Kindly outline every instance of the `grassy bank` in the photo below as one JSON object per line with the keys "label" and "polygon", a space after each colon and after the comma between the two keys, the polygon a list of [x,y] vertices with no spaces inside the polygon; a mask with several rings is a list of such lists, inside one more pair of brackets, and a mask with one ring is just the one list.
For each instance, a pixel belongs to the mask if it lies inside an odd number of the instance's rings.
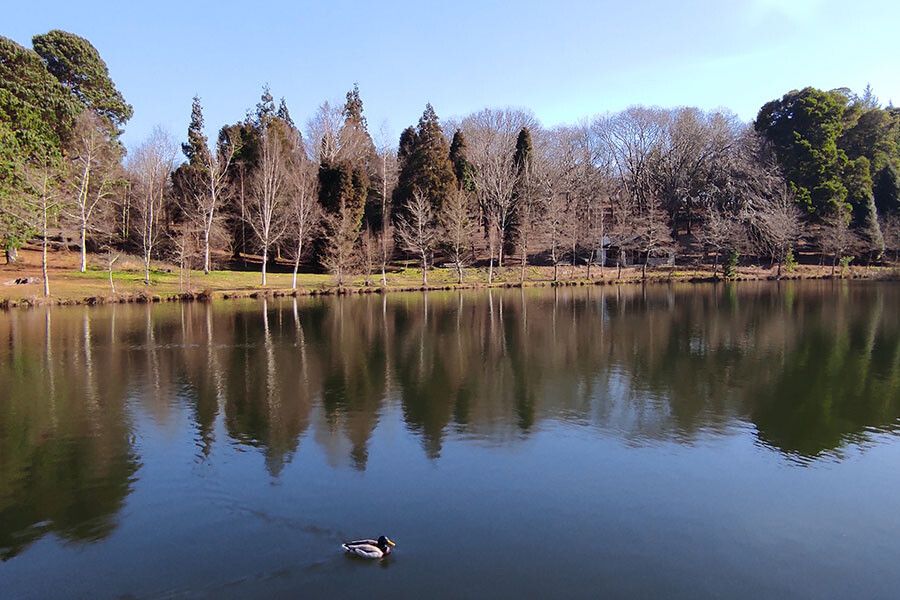
{"label": "grassy bank", "polygon": [[[50,262],[50,298],[44,298],[37,252],[23,251],[18,264],[0,267],[0,307],[31,306],[51,304],[96,304],[114,302],[143,302],[240,297],[348,293],[383,293],[389,291],[423,290],[421,270],[412,268],[392,270],[387,276],[387,286],[382,286],[380,274],[372,274],[368,285],[364,276],[356,276],[339,290],[330,274],[299,273],[297,290],[292,289],[292,275],[284,272],[269,273],[267,287],[260,286],[260,273],[251,271],[215,271],[205,275],[202,271],[180,272],[170,266],[161,265],[151,273],[151,285],[144,285],[143,273],[126,264],[126,269],[112,272],[116,293],[112,293],[108,272],[96,267],[81,274],[66,254],[54,256]],[[614,268],[592,268],[590,279],[586,267],[560,266],[556,282],[551,267],[528,267],[522,283],[519,266],[494,268],[493,287],[572,285],[608,285],[643,282],[640,267],[624,268],[620,273]],[[488,273],[486,267],[466,269],[462,286],[458,284],[454,269],[437,268],[428,271],[428,290],[488,287]],[[704,282],[714,280],[712,269],[675,267],[649,269],[646,281],[655,282],[682,281]],[[837,274],[847,279],[898,279],[900,272],[897,268],[875,267],[850,267]],[[831,277],[831,268],[801,264],[792,272],[784,274],[783,279],[817,279]],[[739,267],[735,280],[763,280],[775,278],[776,270],[757,267]],[[28,284],[12,284],[15,279],[32,279]]]}

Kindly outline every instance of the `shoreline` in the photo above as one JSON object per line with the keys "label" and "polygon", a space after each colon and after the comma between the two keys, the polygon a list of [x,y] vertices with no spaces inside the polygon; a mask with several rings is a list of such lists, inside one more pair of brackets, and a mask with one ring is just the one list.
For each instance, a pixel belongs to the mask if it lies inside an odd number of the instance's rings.
{"label": "shoreline", "polygon": [[830,269],[817,267],[808,272],[802,271],[784,274],[779,278],[772,274],[758,273],[743,273],[727,279],[719,275],[713,276],[712,271],[697,270],[686,272],[651,273],[645,278],[631,276],[625,277],[578,278],[554,280],[542,279],[527,279],[523,281],[477,282],[427,285],[351,285],[340,287],[336,285],[299,286],[295,289],[280,287],[224,289],[209,289],[155,293],[151,290],[111,294],[94,294],[68,297],[31,295],[18,297],[0,297],[0,310],[57,306],[91,306],[111,304],[182,302],[203,302],[238,299],[383,294],[410,292],[499,289],[517,289],[547,287],[568,287],[663,284],[683,283],[690,284],[797,281],[830,280],[895,282],[900,280],[900,270],[888,268],[832,275]]}

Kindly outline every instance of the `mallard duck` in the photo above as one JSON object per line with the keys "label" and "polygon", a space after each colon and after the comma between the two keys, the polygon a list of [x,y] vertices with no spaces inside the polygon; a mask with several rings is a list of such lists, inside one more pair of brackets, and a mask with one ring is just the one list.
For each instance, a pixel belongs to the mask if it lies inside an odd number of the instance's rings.
{"label": "mallard duck", "polygon": [[396,544],[391,540],[385,536],[380,536],[377,540],[365,539],[346,542],[342,544],[342,548],[348,553],[360,557],[370,559],[380,559],[390,554],[393,548]]}

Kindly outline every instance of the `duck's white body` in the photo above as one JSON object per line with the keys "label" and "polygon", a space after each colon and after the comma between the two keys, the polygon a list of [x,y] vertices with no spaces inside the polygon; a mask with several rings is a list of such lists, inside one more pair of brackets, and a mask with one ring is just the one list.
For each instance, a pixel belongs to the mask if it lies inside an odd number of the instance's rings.
{"label": "duck's white body", "polygon": [[342,548],[348,553],[362,558],[373,559],[380,559],[390,554],[392,546],[388,545],[383,549],[379,546],[377,540],[367,539],[346,542],[342,544]]}

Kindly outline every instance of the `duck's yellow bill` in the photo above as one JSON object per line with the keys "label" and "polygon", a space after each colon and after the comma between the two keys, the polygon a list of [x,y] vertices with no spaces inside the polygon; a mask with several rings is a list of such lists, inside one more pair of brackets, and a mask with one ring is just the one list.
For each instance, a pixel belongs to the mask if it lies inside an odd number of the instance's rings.
{"label": "duck's yellow bill", "polygon": [[389,539],[386,540],[386,541],[388,545],[392,547],[396,546],[395,542]]}

